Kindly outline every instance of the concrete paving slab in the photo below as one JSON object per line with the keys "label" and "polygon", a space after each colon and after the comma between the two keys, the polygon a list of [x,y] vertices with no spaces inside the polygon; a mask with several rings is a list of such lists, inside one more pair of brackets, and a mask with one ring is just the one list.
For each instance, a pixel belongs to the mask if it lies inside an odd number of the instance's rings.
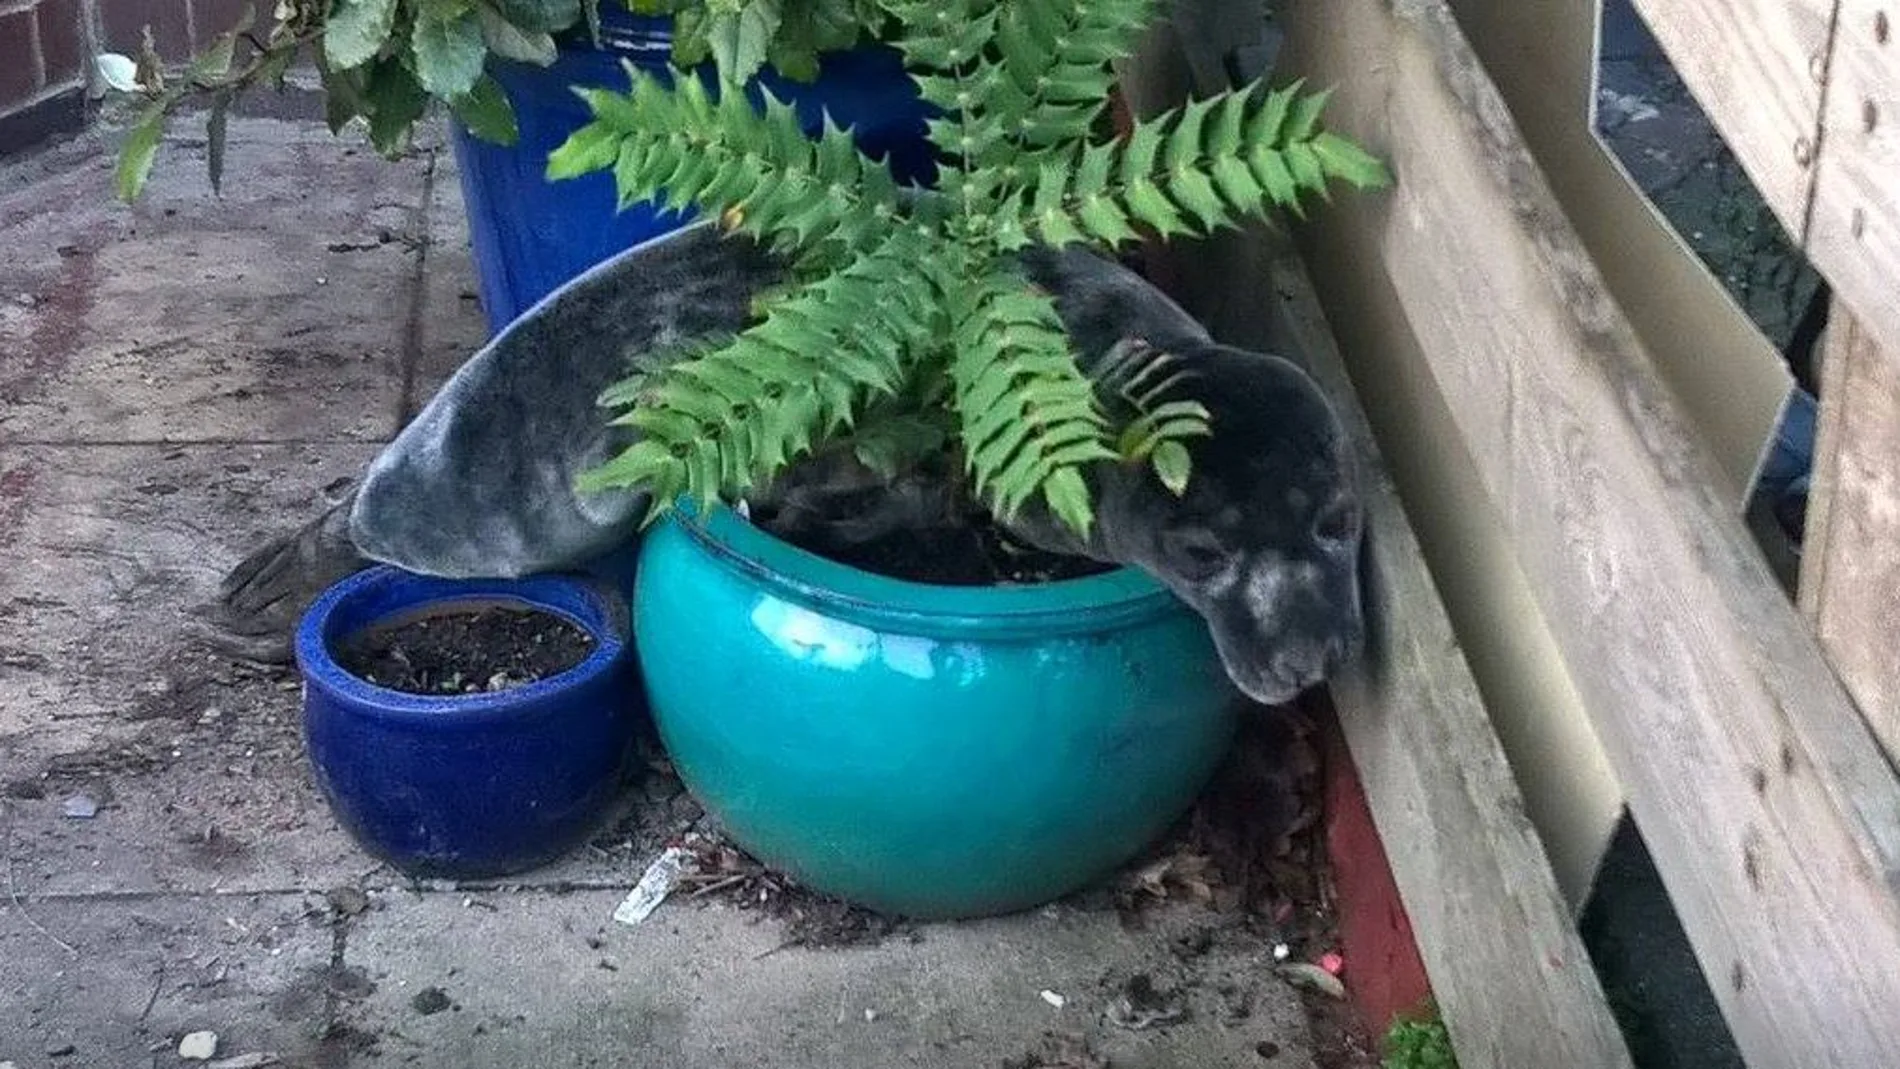
{"label": "concrete paving slab", "polygon": [[418,267],[428,155],[390,162],[363,149],[316,138],[309,125],[253,119],[233,121],[225,195],[213,196],[202,174],[201,147],[170,140],[162,148],[152,186],[137,207],[118,205],[112,200],[110,160],[104,155],[65,175],[0,196],[0,244],[11,256],[0,268],[0,348],[17,355],[0,374],[0,441],[146,441],[387,439],[397,426],[411,309],[419,293]]}
{"label": "concrete paving slab", "polygon": [[161,684],[181,689],[194,684],[205,664],[178,662],[186,609],[212,596],[225,571],[269,536],[316,514],[328,487],[357,475],[374,452],[374,444],[153,447],[0,446],[0,612],[0,737],[55,720],[105,716],[137,720],[200,714],[199,708],[158,711]]}
{"label": "concrete paving slab", "polygon": [[21,903],[0,898],[0,1059],[24,1069],[121,1069],[185,1064],[175,1054],[181,1036],[196,1030],[217,1032],[220,1056],[276,1051],[290,1064],[341,1064],[341,1057],[325,1057],[324,1035],[333,1003],[362,989],[362,980],[331,967],[336,941],[321,903],[300,895],[128,898]]}
{"label": "concrete paving slab", "polygon": [[[303,753],[293,694],[264,688],[278,699],[276,712],[259,718],[257,706],[208,707],[207,714],[231,718],[219,723],[153,724],[138,734],[87,750],[63,752],[46,760],[31,778],[9,784],[13,825],[8,838],[14,884],[19,893],[39,897],[194,891],[227,893],[327,889],[350,883],[379,868],[338,826],[314,782]],[[96,813],[81,820],[67,808],[77,798]]]}
{"label": "concrete paving slab", "polygon": [[[724,907],[669,904],[636,929],[609,920],[619,895],[603,892],[488,896],[383,893],[350,935],[343,960],[377,984],[374,994],[344,1009],[341,1018],[381,1064],[457,1067],[666,1065],[669,1069],[995,1067],[1040,1049],[1047,1033],[1072,1033],[1116,1069],[1305,1069],[1308,1029],[1298,995],[1276,978],[1264,944],[1186,909],[1162,911],[1142,932],[1127,931],[1114,915],[1061,908],[1001,919],[922,927],[916,942],[899,936],[876,946],[833,950],[782,949],[779,926]],[[1180,990],[1181,1022],[1134,1032],[1106,1022],[1105,1013],[1137,973],[1165,991]],[[1197,928],[1209,933],[1204,949],[1198,940],[1184,937]]]}
{"label": "concrete paving slab", "polygon": [[[374,445],[332,444],[288,446],[84,446],[0,448],[0,618],[0,781],[22,798],[15,844],[17,879],[28,894],[187,889],[326,887],[373,867],[335,827],[304,765],[294,674],[248,669],[195,645],[185,630],[188,607],[211,597],[225,570],[267,535],[312,513],[326,485],[358,473]],[[78,793],[102,805],[93,819],[67,819],[61,804]]]}

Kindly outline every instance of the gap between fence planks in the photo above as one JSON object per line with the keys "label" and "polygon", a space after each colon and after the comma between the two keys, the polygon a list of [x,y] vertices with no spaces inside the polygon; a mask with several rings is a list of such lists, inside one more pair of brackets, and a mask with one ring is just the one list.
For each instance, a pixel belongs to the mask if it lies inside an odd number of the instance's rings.
{"label": "gap between fence planks", "polygon": [[1311,261],[1332,321],[1352,324],[1340,337],[1355,378],[1381,374],[1382,363],[1421,353],[1512,540],[1739,1045],[1756,1068],[1887,1065],[1900,1041],[1900,782],[1736,516],[1716,469],[1636,343],[1444,5],[1436,0],[1291,0],[1283,6],[1292,66],[1317,84],[1336,86],[1331,120],[1388,158],[1399,179],[1389,198],[1340,197],[1312,232]]}

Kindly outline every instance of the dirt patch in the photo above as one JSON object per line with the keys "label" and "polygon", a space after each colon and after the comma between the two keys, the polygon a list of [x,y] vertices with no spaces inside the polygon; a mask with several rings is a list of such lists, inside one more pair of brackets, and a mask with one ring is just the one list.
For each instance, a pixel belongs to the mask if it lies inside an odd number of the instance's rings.
{"label": "dirt patch", "polygon": [[235,836],[214,825],[207,825],[203,829],[181,837],[180,842],[185,848],[185,856],[196,865],[215,871],[219,871],[242,866],[253,856],[253,846],[246,840]]}
{"label": "dirt patch", "polygon": [[1110,1069],[1110,1062],[1094,1052],[1086,1037],[1078,1033],[1066,1032],[1051,1032],[1044,1035],[1036,1047],[1022,1056],[1003,1060],[999,1069]]}
{"label": "dirt patch", "polygon": [[680,893],[690,900],[715,900],[783,922],[786,938],[778,949],[797,947],[819,949],[874,945],[896,934],[921,940],[916,924],[810,890],[786,875],[773,871],[724,839],[706,838],[688,842],[694,857],[694,870],[682,876]]}
{"label": "dirt patch", "polygon": [[418,991],[410,1000],[411,1007],[418,1015],[429,1016],[451,1009],[454,1004],[447,994],[439,987],[431,986]]}
{"label": "dirt patch", "polygon": [[377,685],[412,694],[456,694],[500,691],[557,675],[583,662],[594,647],[594,639],[575,624],[555,614],[512,606],[490,605],[475,610],[461,609],[442,610],[370,630],[351,639],[334,652],[339,664],[350,673]]}

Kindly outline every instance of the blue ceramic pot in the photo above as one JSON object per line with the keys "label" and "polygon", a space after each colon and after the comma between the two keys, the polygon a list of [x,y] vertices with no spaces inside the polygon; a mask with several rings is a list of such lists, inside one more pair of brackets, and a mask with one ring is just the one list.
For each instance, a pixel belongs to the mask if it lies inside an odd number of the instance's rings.
{"label": "blue ceramic pot", "polygon": [[[551,183],[544,177],[549,153],[592,117],[571,87],[627,88],[623,60],[663,76],[670,68],[670,19],[634,16],[615,5],[605,5],[599,44],[577,34],[562,43],[556,62],[547,68],[492,59],[488,69],[509,95],[520,133],[515,146],[501,146],[472,137],[458,122],[453,137],[483,305],[491,330],[497,332],[555,288],[608,257],[687,224],[691,217],[640,203],[619,212],[612,176],[602,173]],[[934,171],[933,152],[927,140],[925,109],[895,50],[877,45],[823,56],[820,79],[810,84],[792,82],[768,71],[754,84],[793,104],[809,134],[816,134],[826,113],[839,125],[851,129],[861,150],[888,158],[900,182],[928,182]]]}
{"label": "blue ceramic pot", "polygon": [[[574,847],[593,831],[621,786],[631,758],[638,705],[623,599],[602,584],[566,577],[473,581],[426,578],[385,566],[357,573],[327,590],[306,612],[296,638],[296,655],[304,677],[304,730],[316,777],[341,824],[365,849],[411,875],[453,878],[492,877],[536,867]],[[371,684],[343,670],[331,649],[358,632],[453,606],[498,602],[557,614],[585,630],[596,644],[584,662],[558,675],[500,692],[441,696],[407,694]]]}
{"label": "blue ceramic pot", "polygon": [[938,587],[883,578],[804,553],[721,510],[703,527],[669,519],[646,536],[635,586],[635,642],[652,712],[675,765],[690,788],[750,852],[817,888],[885,911],[920,917],[970,917],[1029,908],[1078,889],[1132,857],[1184,812],[1229,746],[1239,705],[1201,621],[1156,583],[1132,571],[1026,587]]}

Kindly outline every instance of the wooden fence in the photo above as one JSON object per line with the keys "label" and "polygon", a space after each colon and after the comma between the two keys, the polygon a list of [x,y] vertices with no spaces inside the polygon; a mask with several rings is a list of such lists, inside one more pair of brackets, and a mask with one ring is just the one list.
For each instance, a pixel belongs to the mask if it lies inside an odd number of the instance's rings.
{"label": "wooden fence", "polygon": [[[1475,678],[1460,646],[1543,650],[1561,669],[1584,727],[1576,760],[1603,760],[1635,816],[1738,1044],[1753,1067],[1889,1066],[1900,1048],[1900,780],[1882,747],[1900,744],[1900,361],[1900,152],[1900,43],[1876,0],[1636,0],[1759,188],[1840,297],[1826,349],[1819,486],[1802,572],[1802,613],[1788,598],[1742,522],[1734,472],[1693,416],[1701,399],[1634,326],[1537,155],[1444,0],[1281,0],[1285,71],[1336,89],[1331,119],[1392,162],[1400,182],[1387,196],[1342,198],[1302,232],[1302,249],[1331,329],[1261,295],[1300,287],[1301,270],[1245,241],[1222,243],[1190,265],[1189,300],[1222,334],[1277,333],[1305,348],[1320,375],[1348,375],[1396,484],[1375,494],[1369,590],[1383,629],[1368,658],[1337,686],[1334,696],[1463,1066],[1628,1065],[1519,789],[1500,753],[1498,691]],[[1517,575],[1543,644],[1512,647],[1497,635],[1512,619],[1447,611],[1443,571],[1419,564],[1459,548],[1418,544],[1448,507],[1480,513],[1496,569]],[[1254,4],[1182,4],[1182,45],[1229,51],[1234,20],[1258,19]],[[1203,57],[1186,65],[1201,92],[1219,66]],[[1666,326],[1668,307],[1643,312]]]}

